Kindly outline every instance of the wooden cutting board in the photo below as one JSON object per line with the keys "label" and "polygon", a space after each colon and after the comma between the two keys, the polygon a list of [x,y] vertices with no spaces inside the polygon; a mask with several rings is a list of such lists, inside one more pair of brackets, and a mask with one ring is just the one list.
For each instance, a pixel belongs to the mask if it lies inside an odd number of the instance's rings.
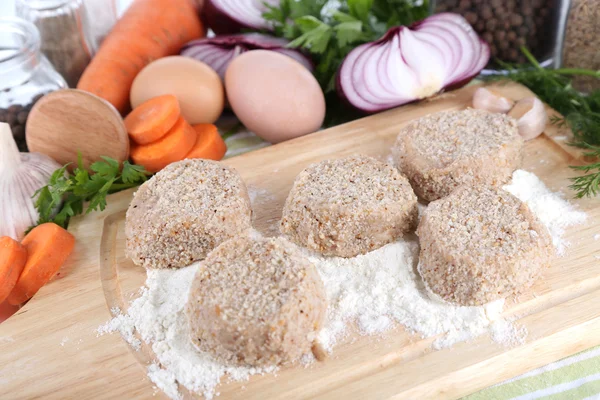
{"label": "wooden cutting board", "polygon": [[[274,376],[253,377],[249,382],[224,384],[219,389],[222,399],[385,399],[456,398],[600,343],[600,251],[600,240],[594,240],[594,235],[600,232],[600,201],[588,199],[574,202],[589,215],[587,224],[568,230],[566,237],[572,244],[566,256],[556,260],[530,294],[508,303],[505,315],[514,317],[529,333],[525,344],[510,348],[494,343],[486,336],[439,351],[429,349],[433,339],[423,339],[409,334],[399,327],[382,337],[352,337],[336,348],[331,359],[306,368],[302,366],[286,368]],[[0,326],[0,398],[151,398],[158,394],[146,375],[146,365],[152,358],[151,350],[132,351],[118,334],[97,337],[96,329],[111,318],[108,305],[120,305],[126,309],[145,280],[144,270],[134,265],[124,257],[124,212],[131,198],[132,190],[109,196],[107,210],[72,220],[69,230],[77,237],[76,249],[57,279],[46,286],[20,311]],[[417,104],[404,107],[230,159],[225,162],[238,169],[251,189],[261,197],[255,210],[255,226],[264,232],[272,233],[279,218],[282,204],[296,174],[311,162],[361,152],[385,159],[399,129],[409,121],[433,112],[463,108],[469,104],[475,87],[469,87]],[[565,145],[566,134],[550,126],[546,135],[526,144],[524,168],[535,173],[553,190],[573,194],[566,188],[574,172],[566,166],[577,162],[578,151]],[[496,89],[515,100],[532,94],[524,87],[510,84]]]}

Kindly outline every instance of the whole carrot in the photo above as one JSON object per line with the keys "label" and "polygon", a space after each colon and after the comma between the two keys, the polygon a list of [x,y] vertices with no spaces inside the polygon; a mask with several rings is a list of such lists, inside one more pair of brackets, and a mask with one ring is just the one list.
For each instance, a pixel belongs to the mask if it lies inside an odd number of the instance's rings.
{"label": "whole carrot", "polygon": [[104,41],[98,52],[84,72],[76,88],[93,93],[110,102],[124,115],[129,109],[129,94],[132,82],[141,69],[156,59],[167,56],[177,54],[182,46],[189,41],[203,36],[205,32],[194,4],[191,0],[135,0]]}

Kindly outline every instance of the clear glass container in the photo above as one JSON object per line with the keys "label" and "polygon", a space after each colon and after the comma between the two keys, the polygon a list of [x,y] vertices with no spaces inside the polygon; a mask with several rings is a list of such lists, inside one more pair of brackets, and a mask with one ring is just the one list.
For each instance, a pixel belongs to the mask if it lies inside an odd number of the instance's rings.
{"label": "clear glass container", "polygon": [[90,24],[90,33],[92,52],[95,54],[103,41],[116,22],[118,17],[117,4],[116,0],[83,0],[88,14],[88,20]]}
{"label": "clear glass container", "polygon": [[48,59],[67,82],[70,87],[75,87],[81,75],[91,60],[93,52],[93,40],[90,30],[87,11],[82,0],[16,0],[15,6],[17,15],[35,24],[39,31],[41,39],[41,49]]}
{"label": "clear glass container", "polygon": [[[568,16],[566,32],[563,50],[563,66],[567,68],[580,68],[596,70],[600,70],[600,0],[572,0],[571,8]],[[586,92],[590,92],[594,90],[600,89],[600,80],[593,77],[588,77],[576,76],[572,85],[579,90]]]}
{"label": "clear glass container", "polygon": [[520,48],[524,45],[542,65],[558,67],[560,63],[562,42],[570,0],[432,0],[432,6],[433,12],[452,12],[462,15],[473,27],[476,32],[490,45],[491,59],[486,72],[492,72],[503,68],[496,61],[515,64],[528,63]]}
{"label": "clear glass container", "polygon": [[25,137],[25,125],[30,110],[35,102],[43,95],[55,90],[67,87],[65,80],[58,74],[40,50],[40,36],[35,26],[30,22],[17,18],[0,18],[0,121],[9,123],[21,152],[26,150]]}

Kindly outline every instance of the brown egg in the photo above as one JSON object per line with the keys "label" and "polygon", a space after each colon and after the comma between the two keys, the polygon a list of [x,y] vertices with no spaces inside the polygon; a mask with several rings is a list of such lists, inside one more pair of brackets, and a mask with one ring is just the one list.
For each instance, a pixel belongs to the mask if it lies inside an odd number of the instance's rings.
{"label": "brown egg", "polygon": [[212,123],[216,121],[224,109],[224,89],[220,79],[216,72],[202,62],[187,57],[175,56],[158,59],[146,66],[136,77],[132,85],[130,96],[132,108],[136,107],[147,100],[160,95],[169,94],[175,95],[179,101],[182,115],[188,123],[193,125],[201,123]]}
{"label": "brown egg", "polygon": [[325,114],[325,99],[318,82],[306,68],[290,57],[275,52],[263,50],[255,50],[244,53],[233,60],[225,73],[225,84],[227,96],[232,109],[241,122],[250,130],[267,141],[277,143],[313,132],[319,129],[323,122]]}

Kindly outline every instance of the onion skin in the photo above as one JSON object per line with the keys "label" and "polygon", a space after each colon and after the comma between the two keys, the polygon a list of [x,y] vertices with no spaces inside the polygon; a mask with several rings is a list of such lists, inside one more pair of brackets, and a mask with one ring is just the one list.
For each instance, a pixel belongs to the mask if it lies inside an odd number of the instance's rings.
{"label": "onion skin", "polygon": [[[234,34],[249,30],[257,31],[272,30],[270,26],[262,17],[262,11],[266,10],[256,6],[256,2],[252,0],[222,0],[231,7],[231,2],[237,2],[236,6],[241,4],[246,7],[250,7],[254,11],[260,12],[260,16],[254,14],[254,18],[258,18],[260,20],[249,21],[245,21],[241,18],[250,15],[241,13],[238,15],[230,9],[229,11],[223,8],[219,0],[204,0],[202,12],[202,19],[206,26],[212,29],[217,35],[226,34]],[[272,4],[278,4],[279,0],[262,0]],[[240,11],[241,7],[238,9],[234,7],[234,11]]]}
{"label": "onion skin", "polygon": [[201,13],[202,19],[206,26],[213,30],[217,34],[232,34],[241,32],[244,29],[252,29],[250,27],[224,13],[214,4],[213,0],[205,0]]}
{"label": "onion skin", "polygon": [[[284,39],[258,33],[247,33],[245,34],[222,35],[211,38],[204,38],[191,41],[184,46],[181,51],[181,55],[192,58],[205,63],[215,70],[222,79],[229,64],[235,57],[248,51],[257,50],[266,50],[278,52],[294,59],[312,72],[314,68],[313,62],[307,55],[300,51],[295,49],[285,47],[289,42]],[[219,52],[223,52],[221,56],[215,57]],[[225,57],[229,60],[224,61]]]}
{"label": "onion skin", "polygon": [[489,61],[490,53],[489,47],[474,31],[464,18],[456,14],[443,13],[431,16],[408,27],[400,26],[390,28],[385,35],[376,41],[364,44],[353,49],[342,62],[336,77],[336,89],[342,99],[356,109],[365,113],[374,113],[419,100],[443,91],[463,86],[476,77]]}

